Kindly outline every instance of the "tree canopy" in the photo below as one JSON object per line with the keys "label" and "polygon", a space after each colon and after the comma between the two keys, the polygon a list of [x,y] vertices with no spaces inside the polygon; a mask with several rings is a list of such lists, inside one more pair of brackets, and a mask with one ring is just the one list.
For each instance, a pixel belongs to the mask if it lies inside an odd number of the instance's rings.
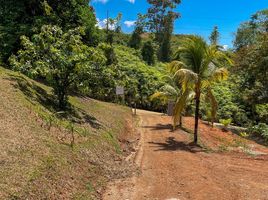
{"label": "tree canopy", "polygon": [[17,56],[13,56],[9,59],[14,70],[18,70],[32,77],[45,77],[49,83],[53,88],[58,100],[58,107],[61,109],[65,109],[67,105],[67,97],[70,87],[83,84],[90,76],[91,67],[94,65],[101,65],[104,60],[100,53],[84,44],[83,44],[81,35],[85,33],[83,29],[74,29],[64,33],[58,26],[46,26],[42,26],[40,34],[33,35],[32,40],[23,35],[21,38],[21,42],[23,49],[19,51]]}

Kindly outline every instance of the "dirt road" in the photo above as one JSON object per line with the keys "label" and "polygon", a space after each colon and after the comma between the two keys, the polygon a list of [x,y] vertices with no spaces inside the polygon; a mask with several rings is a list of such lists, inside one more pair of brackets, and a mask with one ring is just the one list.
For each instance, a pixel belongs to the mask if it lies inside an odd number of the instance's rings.
{"label": "dirt road", "polygon": [[253,157],[245,154],[233,152],[223,153],[207,152],[199,147],[194,147],[190,144],[191,140],[188,133],[181,130],[171,132],[170,117],[160,115],[155,113],[143,111],[139,111],[138,114],[141,119],[140,129],[141,135],[140,147],[135,160],[140,167],[141,171],[140,175],[123,180],[118,180],[111,183],[103,197],[104,200],[183,200],[191,199],[196,200],[268,200],[268,161],[267,156],[261,157],[257,156]]}

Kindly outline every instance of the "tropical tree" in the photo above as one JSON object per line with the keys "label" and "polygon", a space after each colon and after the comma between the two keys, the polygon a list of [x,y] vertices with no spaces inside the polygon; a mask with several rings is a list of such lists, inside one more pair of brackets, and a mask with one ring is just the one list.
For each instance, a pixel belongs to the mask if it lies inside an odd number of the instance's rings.
{"label": "tropical tree", "polygon": [[44,25],[41,30],[41,33],[33,36],[32,40],[31,40],[25,36],[21,36],[23,49],[19,50],[16,56],[11,56],[10,63],[14,69],[22,72],[31,77],[44,77],[53,88],[54,94],[56,95],[57,99],[58,108],[62,110],[66,109],[68,97],[68,93],[72,87],[81,86],[90,78],[93,66],[103,64],[104,59],[101,53],[94,49],[89,47],[83,43],[81,34],[84,34],[83,29],[78,28],[64,33],[59,26]]}
{"label": "tropical tree", "polygon": [[257,40],[259,35],[261,34],[268,33],[268,9],[266,9],[264,10],[258,11],[258,12],[253,15],[252,15],[250,20],[245,22],[240,25],[236,33],[236,36],[234,42],[234,47],[238,50],[244,47],[247,47],[252,45],[255,44],[256,40]]}
{"label": "tropical tree", "polygon": [[192,36],[182,40],[181,45],[177,50],[175,54],[175,60],[170,65],[170,69],[174,74],[175,76],[179,78],[182,88],[182,93],[180,97],[177,101],[175,105],[174,112],[174,128],[177,122],[181,115],[181,113],[186,104],[189,95],[192,90],[195,94],[195,116],[194,139],[194,143],[197,144],[198,138],[198,127],[199,117],[200,101],[201,93],[205,93],[210,100],[211,104],[211,113],[215,119],[217,105],[216,100],[210,87],[216,82],[227,78],[229,72],[222,65],[227,63],[231,64],[231,60],[222,52],[218,50],[217,46],[213,45],[212,46],[208,46],[204,39],[198,36]]}
{"label": "tropical tree", "polygon": [[177,6],[181,3],[181,0],[147,0],[150,6],[149,7],[146,15],[148,20],[147,21],[147,25],[150,32],[154,33],[155,37],[155,41],[157,42],[159,46],[158,59],[163,62],[168,62],[170,61],[169,57],[171,50],[170,42],[171,40],[171,36],[173,31],[174,25],[175,20],[179,18],[180,14],[175,10]]}
{"label": "tropical tree", "polygon": [[99,41],[100,32],[96,26],[97,21],[95,16],[93,7],[89,5],[91,1],[87,0],[67,0],[63,1],[53,0],[19,0],[14,3],[14,0],[1,1],[0,12],[0,56],[5,63],[6,63],[11,54],[16,52],[20,47],[20,37],[24,35],[31,38],[35,34],[39,33],[43,25],[51,24],[61,27],[64,32],[77,27],[83,27],[85,33],[82,37],[82,42],[90,46],[96,46]]}

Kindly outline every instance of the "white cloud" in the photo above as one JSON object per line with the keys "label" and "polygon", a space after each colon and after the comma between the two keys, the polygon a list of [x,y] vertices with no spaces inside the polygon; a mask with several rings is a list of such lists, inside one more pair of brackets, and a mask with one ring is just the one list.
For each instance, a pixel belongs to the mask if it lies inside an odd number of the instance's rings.
{"label": "white cloud", "polygon": [[[101,20],[98,18],[97,17],[97,22],[96,26],[101,29],[106,29],[107,25],[107,19]],[[115,29],[115,25],[111,25],[109,22],[109,30],[114,30]]]}
{"label": "white cloud", "polygon": [[226,50],[228,50],[228,45],[223,45],[223,49]]}
{"label": "white cloud", "polygon": [[108,2],[110,0],[95,0],[92,2],[99,2],[104,4]]}
{"label": "white cloud", "polygon": [[133,4],[135,3],[135,0],[126,0]]}
{"label": "white cloud", "polygon": [[136,21],[125,21],[124,24],[129,28],[135,25]]}

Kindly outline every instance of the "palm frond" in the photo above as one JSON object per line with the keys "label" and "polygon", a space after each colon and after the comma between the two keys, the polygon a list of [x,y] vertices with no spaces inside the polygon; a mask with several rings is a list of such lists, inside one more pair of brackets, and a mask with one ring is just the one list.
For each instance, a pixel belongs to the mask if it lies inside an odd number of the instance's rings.
{"label": "palm frond", "polygon": [[180,94],[180,90],[179,89],[168,84],[167,84],[163,86],[162,86],[159,90],[149,97],[150,101],[154,100],[155,99],[159,99],[164,102],[166,103],[169,100],[176,100]]}
{"label": "palm frond", "polygon": [[158,91],[156,92],[152,95],[149,97],[150,101],[153,101],[155,99],[160,99],[162,101],[167,101],[168,100],[168,96],[163,92]]}
{"label": "palm frond", "polygon": [[179,78],[182,88],[183,93],[185,91],[186,91],[187,88],[191,88],[196,82],[198,79],[198,75],[192,71],[187,69],[181,69],[177,71],[174,76]]}
{"label": "palm frond", "polygon": [[228,78],[228,74],[229,74],[227,69],[225,68],[218,68],[220,69],[216,69],[211,75],[209,79],[211,81],[215,82],[225,80]]}
{"label": "palm frond", "polygon": [[168,68],[169,72],[174,73],[178,71],[179,69],[186,68],[185,64],[183,62],[179,61],[172,61],[168,66]]}
{"label": "palm frond", "polygon": [[171,97],[171,96],[175,97],[179,96],[180,91],[179,89],[168,84],[165,85],[160,88],[160,91],[164,92],[166,95]]}
{"label": "palm frond", "polygon": [[187,100],[189,97],[190,90],[188,88],[180,97],[176,102],[174,109],[173,116],[173,127],[175,130],[176,125],[178,122],[182,112],[185,107],[185,106],[187,102]]}

